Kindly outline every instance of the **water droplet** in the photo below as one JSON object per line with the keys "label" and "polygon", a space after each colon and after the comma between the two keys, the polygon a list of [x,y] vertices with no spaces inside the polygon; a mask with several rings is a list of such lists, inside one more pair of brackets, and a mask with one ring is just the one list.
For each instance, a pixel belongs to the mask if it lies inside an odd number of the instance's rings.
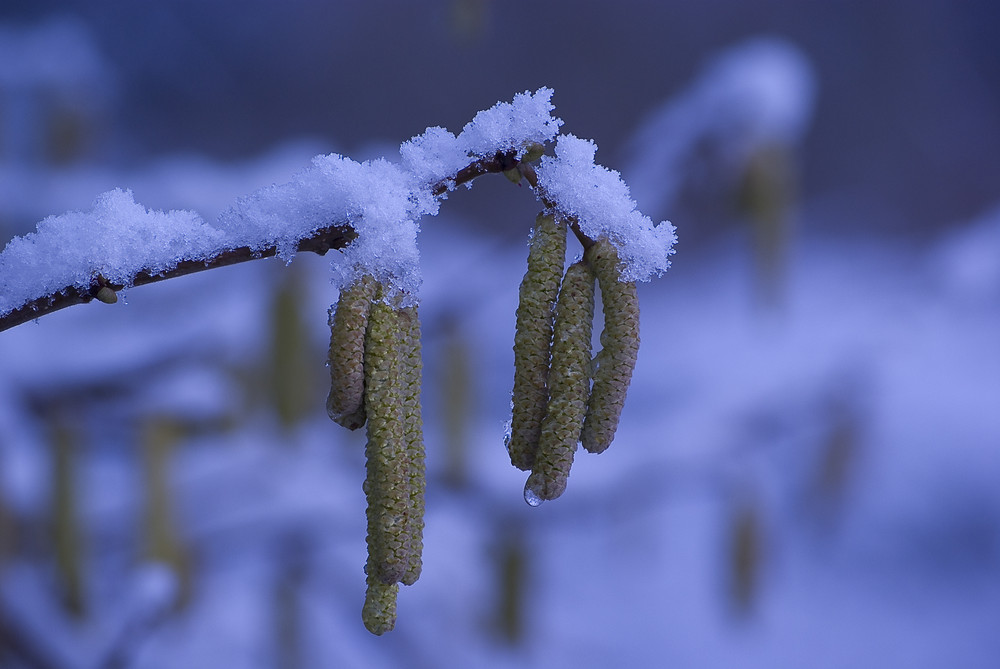
{"label": "water droplet", "polygon": [[532,507],[537,507],[541,505],[544,500],[539,495],[537,491],[531,485],[530,477],[529,480],[525,485],[524,490],[524,499],[527,504]]}

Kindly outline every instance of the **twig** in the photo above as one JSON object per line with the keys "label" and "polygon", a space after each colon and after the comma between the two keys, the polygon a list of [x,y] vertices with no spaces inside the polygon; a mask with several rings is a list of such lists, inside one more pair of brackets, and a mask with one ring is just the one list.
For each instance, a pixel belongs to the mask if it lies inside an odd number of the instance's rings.
{"label": "twig", "polygon": [[[260,249],[241,247],[225,250],[207,258],[181,260],[170,270],[153,274],[145,269],[136,274],[127,284],[113,283],[98,274],[86,288],[67,286],[51,294],[33,300],[7,313],[0,317],[0,332],[73,305],[88,303],[101,297],[97,294],[104,289],[116,291],[129,287],[140,286],[206,270],[276,256],[278,252],[277,244]],[[503,171],[512,161],[516,164],[513,152],[495,154],[492,158],[478,160],[459,170],[453,178],[441,180],[432,186],[431,191],[436,197],[440,197],[454,188],[484,174]],[[356,232],[348,225],[335,222],[328,227],[320,229],[307,238],[300,240],[297,247],[298,252],[311,252],[323,255],[332,249],[342,249],[357,237]]]}

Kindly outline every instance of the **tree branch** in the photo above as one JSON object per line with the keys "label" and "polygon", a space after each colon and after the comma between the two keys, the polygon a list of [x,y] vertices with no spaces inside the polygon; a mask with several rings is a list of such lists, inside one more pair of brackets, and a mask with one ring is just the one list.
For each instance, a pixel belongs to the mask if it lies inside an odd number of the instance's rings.
{"label": "tree branch", "polygon": [[[33,300],[7,313],[0,317],[0,332],[73,305],[88,303],[96,299],[113,301],[114,296],[108,292],[157,282],[202,271],[249,261],[277,256],[278,249],[277,245],[255,250],[249,247],[241,247],[225,250],[207,258],[182,260],[172,269],[157,274],[143,269],[126,284],[118,284],[110,282],[100,275],[94,277],[90,285],[84,289],[74,286],[68,286],[51,294]],[[459,170],[453,178],[441,180],[430,188],[434,196],[439,197],[460,185],[467,183],[484,174],[499,172],[518,164],[514,152],[498,153],[491,158],[478,160]],[[298,252],[312,252],[324,256],[330,249],[342,249],[357,237],[356,232],[349,225],[334,223],[330,226],[319,230],[298,242]]]}

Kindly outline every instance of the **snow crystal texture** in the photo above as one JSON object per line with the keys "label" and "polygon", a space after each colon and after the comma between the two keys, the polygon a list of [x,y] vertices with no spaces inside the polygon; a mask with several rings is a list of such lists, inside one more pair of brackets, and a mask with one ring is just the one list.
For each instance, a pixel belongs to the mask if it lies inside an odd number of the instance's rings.
{"label": "snow crystal texture", "polygon": [[561,213],[577,218],[582,232],[592,239],[607,237],[617,248],[622,264],[622,281],[645,281],[666,271],[676,238],[674,226],[666,221],[654,226],[651,220],[636,209],[636,205],[619,173],[595,164],[596,143],[566,134],[558,139],[555,157],[544,156],[537,171],[539,185],[546,197],[555,202]]}
{"label": "snow crystal texture", "polygon": [[86,212],[72,212],[47,218],[38,224],[36,232],[13,239],[0,255],[0,313],[5,313],[37,298],[54,294],[68,287],[87,288],[98,274],[112,283],[129,284],[137,273],[143,270],[155,272],[170,270],[181,259],[203,258],[205,250],[219,246],[224,234],[204,223],[195,212],[181,210],[166,212],[149,210],[134,201],[131,191],[117,189],[98,196],[92,209]]}

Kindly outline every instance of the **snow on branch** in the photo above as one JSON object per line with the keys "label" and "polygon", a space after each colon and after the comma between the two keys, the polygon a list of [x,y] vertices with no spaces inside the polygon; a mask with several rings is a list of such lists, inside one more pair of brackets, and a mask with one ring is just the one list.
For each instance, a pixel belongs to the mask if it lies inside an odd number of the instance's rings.
{"label": "snow on branch", "polygon": [[672,254],[676,238],[674,226],[666,222],[654,226],[650,218],[638,211],[626,185],[618,173],[594,163],[597,146],[593,141],[581,139],[571,135],[559,136],[554,157],[544,156],[537,171],[538,191],[560,214],[573,218],[583,236],[593,240],[606,236],[614,245],[623,264],[621,281],[646,281],[666,270],[670,264],[668,256]]}
{"label": "snow on branch", "polygon": [[[436,126],[402,144],[398,163],[380,159],[360,163],[338,154],[320,155],[286,184],[268,186],[240,199],[211,225],[193,211],[151,211],[134,200],[131,191],[118,189],[99,195],[92,210],[49,217],[39,223],[35,232],[13,239],[0,254],[0,331],[71,305],[93,300],[114,301],[116,291],[207,269],[275,255],[289,262],[297,252],[341,250],[334,261],[335,283],[341,288],[362,273],[371,274],[415,303],[421,280],[416,240],[421,217],[438,213],[440,203],[452,190],[482,174],[532,168],[521,160],[529,148],[556,140],[562,120],[552,115],[551,89],[543,88],[480,112],[457,135]],[[646,280],[668,268],[675,229],[667,221],[656,226],[638,211],[618,173],[594,164],[595,143],[568,135],[559,137],[555,157],[544,157],[530,181],[545,206],[573,219],[577,233],[592,240],[605,235],[619,248],[626,280]]]}

